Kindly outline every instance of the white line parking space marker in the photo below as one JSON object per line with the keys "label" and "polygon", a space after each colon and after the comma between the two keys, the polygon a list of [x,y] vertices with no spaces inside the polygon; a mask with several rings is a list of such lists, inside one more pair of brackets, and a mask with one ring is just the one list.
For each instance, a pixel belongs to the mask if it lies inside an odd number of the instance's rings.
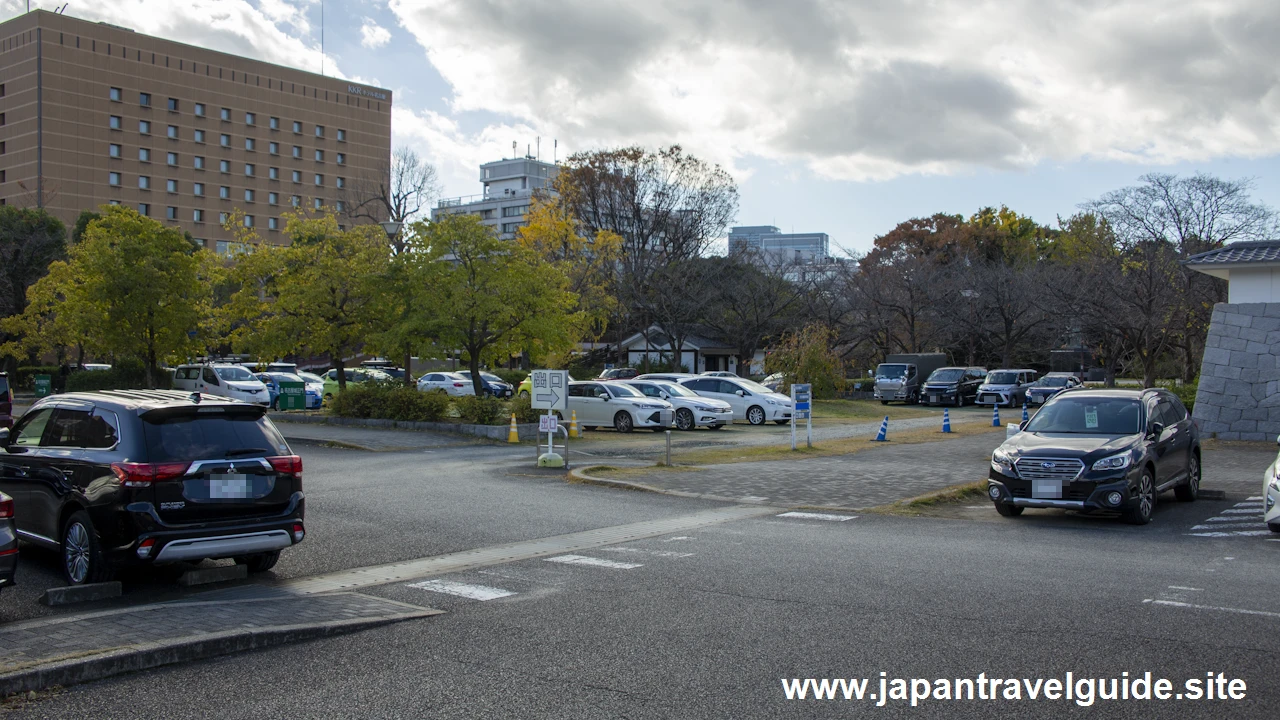
{"label": "white line parking space marker", "polygon": [[676,536],[663,540],[663,542],[669,542],[687,540],[694,539],[690,536]]}
{"label": "white line parking space marker", "polygon": [[1169,589],[1188,591],[1203,591],[1203,589],[1184,586],[1168,586]]}
{"label": "white line parking space marker", "polygon": [[1260,496],[1252,496],[1247,498],[1248,501],[1262,501],[1264,498]]}
{"label": "white line parking space marker", "polygon": [[609,560],[577,555],[563,555],[547,558],[544,561],[576,565],[580,565],[613,569],[632,569],[642,567],[642,564],[620,562]]}
{"label": "white line parking space marker", "polygon": [[430,580],[422,582],[409,584],[408,587],[457,596],[481,601],[485,601],[515,595],[516,593],[502,589],[479,585],[473,585],[443,580]]}
{"label": "white line parking space marker", "polygon": [[1211,525],[1199,525],[1193,526],[1192,530],[1211,530],[1216,531],[1231,528],[1256,528],[1265,527],[1265,523],[1259,522],[1240,522],[1238,523],[1218,523]]}
{"label": "white line parking space marker", "polygon": [[1212,606],[1207,606],[1174,601],[1160,600],[1144,601],[1152,604],[1191,609],[1216,611],[1276,618],[1280,620],[1280,613],[1254,610]]}
{"label": "white line parking space marker", "polygon": [[831,521],[839,521],[841,522],[857,518],[857,516],[799,512],[792,511],[777,515],[777,517]]}
{"label": "white line parking space marker", "polygon": [[1199,538],[1223,538],[1246,537],[1255,537],[1270,536],[1272,530],[1233,530],[1233,532],[1227,533],[1188,533]]}
{"label": "white line parking space marker", "polygon": [[[1225,517],[1218,516],[1209,518],[1204,522],[1238,522],[1246,518],[1238,517]],[[1261,518],[1261,512],[1257,515]]]}
{"label": "white line parking space marker", "polygon": [[1242,514],[1262,515],[1260,509],[1255,509],[1250,508],[1246,509],[1228,509],[1224,510],[1219,514]]}
{"label": "white line parking space marker", "polygon": [[691,557],[695,553],[687,553],[668,551],[649,550],[629,547],[606,547],[601,550],[612,552],[646,554],[659,557],[680,558]]}

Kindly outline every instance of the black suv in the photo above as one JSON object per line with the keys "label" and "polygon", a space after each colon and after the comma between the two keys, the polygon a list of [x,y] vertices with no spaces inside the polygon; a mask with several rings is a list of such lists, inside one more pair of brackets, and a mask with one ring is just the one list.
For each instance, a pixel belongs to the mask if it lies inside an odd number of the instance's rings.
{"label": "black suv", "polygon": [[175,391],[106,391],[58,395],[40,400],[10,430],[0,430],[0,490],[14,499],[19,537],[60,552],[64,575],[71,584],[106,581],[118,565],[233,558],[253,572],[273,568],[282,549],[302,541],[305,536],[301,462],[265,414],[266,407],[223,398]]}
{"label": "black suv", "polygon": [[976,401],[978,390],[985,380],[987,372],[984,368],[972,367],[944,367],[934,371],[925,382],[920,394],[920,405],[953,405],[959,407]]}
{"label": "black suv", "polygon": [[13,396],[7,373],[0,372],[0,428],[12,428],[13,424],[12,411]]}
{"label": "black suv", "polygon": [[993,452],[990,465],[988,492],[999,514],[1009,517],[1020,515],[1026,507],[1120,512],[1131,524],[1149,523],[1159,493],[1173,488],[1179,501],[1193,501],[1198,497],[1201,475],[1201,450],[1198,430],[1178,398],[1165,390],[1103,390],[1067,389],[1050,399],[1018,432]]}

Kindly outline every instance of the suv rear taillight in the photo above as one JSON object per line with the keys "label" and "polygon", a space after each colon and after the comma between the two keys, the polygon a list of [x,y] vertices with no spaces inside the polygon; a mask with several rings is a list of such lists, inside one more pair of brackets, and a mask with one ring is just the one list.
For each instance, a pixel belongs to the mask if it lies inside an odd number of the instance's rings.
{"label": "suv rear taillight", "polygon": [[291,455],[289,456],[276,456],[267,458],[273,469],[278,473],[294,475],[301,482],[303,467],[301,456]]}
{"label": "suv rear taillight", "polygon": [[179,478],[187,474],[189,464],[184,462],[158,463],[125,463],[112,463],[112,470],[123,486],[137,488],[148,487],[155,482]]}
{"label": "suv rear taillight", "polygon": [[4,500],[0,500],[0,519],[8,519],[14,517],[14,507],[12,499],[6,499]]}

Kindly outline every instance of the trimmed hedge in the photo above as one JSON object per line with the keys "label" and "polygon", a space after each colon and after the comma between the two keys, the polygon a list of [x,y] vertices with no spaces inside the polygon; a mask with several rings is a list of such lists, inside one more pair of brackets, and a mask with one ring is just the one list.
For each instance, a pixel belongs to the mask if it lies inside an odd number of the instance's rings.
{"label": "trimmed hedge", "polygon": [[505,416],[508,420],[510,415],[514,414],[518,423],[534,423],[539,422],[539,418],[542,414],[542,411],[533,409],[531,405],[531,398],[517,396],[509,401],[507,411]]}
{"label": "trimmed hedge", "polygon": [[[145,366],[141,361],[125,359],[116,361],[110,370],[100,371],[75,371],[67,377],[66,392],[130,389],[143,389],[147,388]],[[172,384],[172,376],[161,368],[155,380],[157,388],[168,389]]]}
{"label": "trimmed hedge", "polygon": [[455,406],[461,419],[468,423],[484,425],[501,425],[505,419],[502,402],[490,396],[477,397],[473,395],[459,397],[455,402]]}
{"label": "trimmed hedge", "polygon": [[437,422],[448,416],[449,400],[443,393],[421,392],[414,388],[396,384],[352,383],[343,391],[336,394],[329,409],[334,416],[367,419],[382,419],[419,422]]}
{"label": "trimmed hedge", "polygon": [[51,376],[55,385],[60,372],[60,366],[19,366],[10,377],[11,384],[15,389],[34,390],[34,376],[43,374]]}
{"label": "trimmed hedge", "polygon": [[1193,412],[1199,379],[1198,377],[1191,383],[1185,383],[1179,384],[1171,382],[1161,382],[1157,384],[1168,390],[1180,399],[1189,412]]}

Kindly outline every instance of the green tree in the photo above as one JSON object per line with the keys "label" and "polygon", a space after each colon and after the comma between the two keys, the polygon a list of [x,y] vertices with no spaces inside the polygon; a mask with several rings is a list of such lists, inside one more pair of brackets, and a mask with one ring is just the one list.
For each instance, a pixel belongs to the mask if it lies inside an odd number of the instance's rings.
{"label": "green tree", "polygon": [[[66,257],[66,232],[63,223],[43,209],[0,206],[0,318],[20,315],[26,310],[28,288],[47,273],[51,262]],[[20,339],[7,332],[0,332],[0,344],[8,344]]]}
{"label": "green tree", "polygon": [[765,369],[767,373],[781,372],[785,374],[784,381],[779,387],[779,392],[786,392],[791,383],[808,383],[812,385],[812,395],[816,398],[830,398],[845,387],[845,381],[843,365],[831,346],[834,336],[832,330],[822,325],[810,324],[798,332],[786,335],[765,360]]}
{"label": "green tree", "polygon": [[102,216],[88,224],[79,243],[70,249],[68,261],[57,261],[49,266],[49,274],[33,286],[27,296],[33,301],[18,321],[33,335],[29,343],[45,348],[79,341],[98,352],[120,358],[137,358],[145,363],[147,387],[155,387],[159,362],[186,357],[196,346],[193,334],[210,314],[213,276],[218,272],[214,256],[203,250],[195,251],[180,232],[122,206],[103,207]]}
{"label": "green tree", "polygon": [[479,373],[481,362],[504,359],[528,346],[544,354],[566,352],[577,340],[575,333],[582,319],[574,313],[578,297],[568,289],[570,281],[558,267],[543,260],[538,253],[518,243],[501,241],[474,216],[454,215],[416,226],[413,236],[421,244],[415,251],[424,253],[425,257],[441,264],[438,298],[443,340],[467,353],[476,395],[482,392]]}
{"label": "green tree", "polygon": [[385,234],[377,225],[361,225],[343,231],[332,214],[317,216],[286,214],[285,233],[292,241],[286,248],[258,242],[252,231],[244,231],[239,239],[251,249],[238,257],[230,274],[237,286],[225,311],[228,321],[235,325],[230,337],[235,348],[261,356],[274,357],[301,352],[330,355],[338,372],[339,388],[345,390],[344,358],[357,353],[369,339],[386,330],[392,318],[392,295],[387,289],[391,261]]}

